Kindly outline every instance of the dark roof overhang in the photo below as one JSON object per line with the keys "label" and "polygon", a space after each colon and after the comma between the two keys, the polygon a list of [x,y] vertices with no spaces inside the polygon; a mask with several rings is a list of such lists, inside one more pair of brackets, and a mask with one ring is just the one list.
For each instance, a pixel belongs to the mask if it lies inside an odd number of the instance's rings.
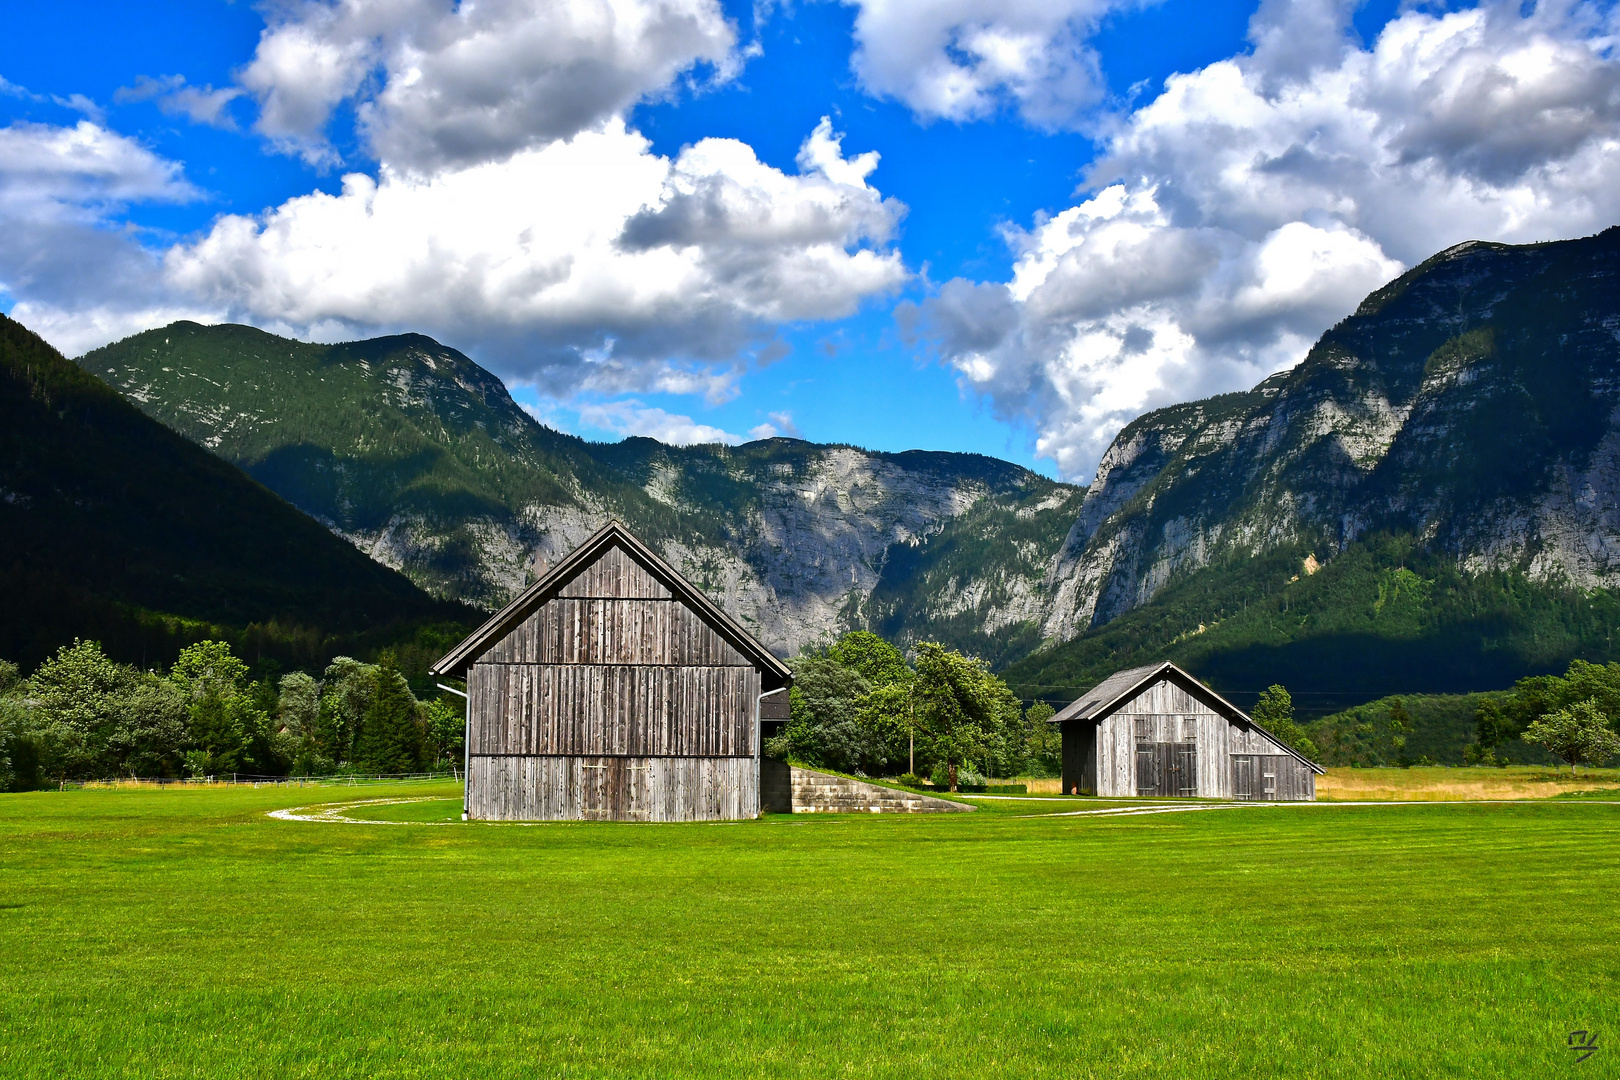
{"label": "dark roof overhang", "polygon": [[1218,693],[1172,662],[1166,661],[1115,673],[1051,717],[1049,723],[1076,721],[1100,722],[1152,683],[1162,678],[1169,678],[1231,720],[1258,729],[1287,753],[1319,775],[1325,774],[1325,769],[1296,751]]}
{"label": "dark roof overhang", "polygon": [[716,632],[763,672],[767,691],[791,685],[792,671],[736,621],[637,538],[616,519],[592,535],[430,668],[434,675],[462,678],[480,655],[526,619],[614,544],[625,550],[676,597],[697,612]]}

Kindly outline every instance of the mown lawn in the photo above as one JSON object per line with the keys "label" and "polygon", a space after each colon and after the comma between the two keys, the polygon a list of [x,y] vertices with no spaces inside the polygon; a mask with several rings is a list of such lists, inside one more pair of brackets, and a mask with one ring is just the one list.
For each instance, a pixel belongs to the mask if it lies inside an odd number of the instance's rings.
{"label": "mown lawn", "polygon": [[[933,817],[775,817],[732,825],[462,825],[456,789],[442,786],[439,801],[379,807],[365,814],[418,823],[366,825],[272,821],[264,813],[279,806],[388,794],[270,790],[93,791],[0,796],[0,1074],[9,1077],[677,1077],[1498,1076],[1615,1075],[1620,1054],[1620,806],[1568,800],[1509,805],[1247,807],[1127,818],[1027,816],[1096,803],[1000,800],[979,813]],[[1598,1030],[1604,1049],[1577,1068],[1564,1040],[1572,1029]]]}

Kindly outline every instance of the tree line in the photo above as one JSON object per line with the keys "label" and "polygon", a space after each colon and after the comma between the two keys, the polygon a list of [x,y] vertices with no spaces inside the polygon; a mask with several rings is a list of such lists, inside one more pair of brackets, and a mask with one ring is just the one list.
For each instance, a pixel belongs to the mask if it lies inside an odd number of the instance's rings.
{"label": "tree line", "polygon": [[985,663],[935,643],[918,644],[912,663],[893,645],[866,630],[847,633],[826,648],[809,651],[789,662],[795,676],[790,695],[791,718],[782,733],[767,741],[763,751],[769,756],[856,775],[894,775],[903,763],[907,781],[929,776],[934,784],[955,791],[960,783],[980,781],[983,776],[1058,775],[1061,767],[1061,737],[1049,720],[1055,710],[1040,701],[1026,709]]}
{"label": "tree line", "polygon": [[185,647],[169,670],[144,670],[109,659],[97,641],[78,640],[60,648],[25,679],[11,662],[0,661],[0,785],[15,791],[61,781],[123,777],[180,778],[242,773],[267,776],[410,772],[459,761],[463,729],[461,712],[442,700],[418,701],[392,653],[384,652],[375,664],[337,656],[318,679],[302,671],[250,681],[248,665],[225,642],[208,640]]}
{"label": "tree line", "polygon": [[1542,746],[1576,770],[1580,764],[1598,765],[1620,754],[1620,737],[1614,730],[1620,715],[1620,663],[1597,664],[1575,659],[1563,676],[1546,675],[1521,678],[1505,698],[1482,700],[1476,711],[1476,741],[1465,749],[1465,758],[1470,764],[1501,765],[1506,743],[1515,739]]}

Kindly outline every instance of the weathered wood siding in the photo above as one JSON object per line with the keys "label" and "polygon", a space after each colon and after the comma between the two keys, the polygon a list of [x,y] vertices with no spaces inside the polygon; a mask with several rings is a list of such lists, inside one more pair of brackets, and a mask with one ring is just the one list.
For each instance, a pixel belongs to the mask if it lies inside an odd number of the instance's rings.
{"label": "weathered wood siding", "polygon": [[695,613],[675,600],[559,597],[544,604],[481,657],[479,662],[537,664],[633,664],[751,666],[746,659]]}
{"label": "weathered wood siding", "polygon": [[757,816],[759,803],[758,770],[753,758],[470,756],[468,816],[477,820],[573,820],[682,821],[747,818]]}
{"label": "weathered wood siding", "polygon": [[471,754],[511,755],[754,756],[754,703],[760,691],[760,674],[752,667],[517,664],[479,664],[474,665],[468,681]]}
{"label": "weathered wood siding", "polygon": [[590,598],[615,597],[672,600],[672,593],[627,552],[620,547],[611,547],[557,591],[557,596]]}
{"label": "weathered wood siding", "polygon": [[[1073,775],[1081,791],[1105,797],[1133,797],[1139,794],[1139,781],[1155,775],[1161,781],[1154,794],[1167,795],[1166,785],[1179,786],[1188,768],[1196,772],[1196,796],[1210,798],[1249,798],[1234,788],[1234,759],[1238,757],[1264,757],[1277,780],[1276,790],[1264,797],[1282,800],[1314,800],[1314,774],[1257,728],[1231,720],[1167,677],[1151,684],[1100,721],[1072,721],[1065,724],[1065,790],[1070,790]],[[1069,765],[1070,746],[1092,759]],[[1151,762],[1138,747],[1150,744],[1155,748]],[[1162,749],[1167,746],[1177,746],[1175,754]],[[1176,793],[1192,793],[1178,786]]]}
{"label": "weathered wood siding", "polygon": [[1232,758],[1232,774],[1233,798],[1242,801],[1315,801],[1314,783],[1315,775],[1290,755],[1247,754],[1235,753]]}
{"label": "weathered wood siding", "polygon": [[623,549],[611,546],[479,657],[468,672],[468,814],[481,819],[605,819],[666,821],[753,817],[760,809],[757,701],[762,689],[761,670]]}

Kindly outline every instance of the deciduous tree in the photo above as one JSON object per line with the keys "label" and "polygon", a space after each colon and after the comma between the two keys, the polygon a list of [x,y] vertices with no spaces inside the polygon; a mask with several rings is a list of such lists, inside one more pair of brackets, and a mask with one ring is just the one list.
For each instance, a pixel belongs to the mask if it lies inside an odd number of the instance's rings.
{"label": "deciduous tree", "polygon": [[124,714],[137,680],[137,672],[108,658],[96,641],[76,640],[42,663],[28,681],[40,768],[46,777],[56,780],[117,774],[120,765],[109,752],[111,740]]}
{"label": "deciduous tree", "polygon": [[844,772],[862,771],[876,757],[882,761],[881,751],[861,724],[860,704],[872,687],[858,672],[827,656],[809,655],[793,659],[794,683],[789,693],[790,719],[783,734],[773,741],[770,749],[774,755]]}
{"label": "deciduous tree", "polygon": [[335,763],[342,764],[354,761],[356,738],[377,689],[376,667],[345,656],[339,656],[333,660],[324,673],[317,723],[317,745],[321,753]]}
{"label": "deciduous tree", "polygon": [[1611,728],[1609,718],[1603,714],[1596,699],[1587,699],[1533,721],[1521,735],[1525,741],[1541,745],[1570,764],[1574,775],[1579,763],[1598,764],[1620,753],[1620,739]]}
{"label": "deciduous tree", "polygon": [[421,705],[425,729],[435,762],[460,764],[465,736],[465,719],[463,713],[450,703],[441,698],[429,700]]}
{"label": "deciduous tree", "polygon": [[971,762],[1006,768],[1012,749],[1017,746],[1021,764],[1022,709],[1004,683],[991,674],[984,662],[968,658],[935,642],[918,645],[914,696],[919,734],[925,737],[930,758],[945,765],[950,790],[956,791],[960,767]]}
{"label": "deciduous tree", "polygon": [[1046,775],[1057,775],[1061,773],[1062,736],[1058,726],[1049,722],[1057,711],[1051,705],[1043,701],[1036,701],[1025,711],[1026,751],[1029,765]]}

